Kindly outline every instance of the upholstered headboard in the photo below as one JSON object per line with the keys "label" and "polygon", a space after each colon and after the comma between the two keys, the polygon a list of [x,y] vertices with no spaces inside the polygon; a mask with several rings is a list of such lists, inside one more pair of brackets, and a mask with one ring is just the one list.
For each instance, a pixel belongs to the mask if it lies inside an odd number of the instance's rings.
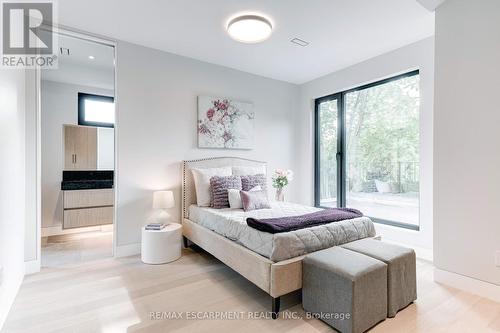
{"label": "upholstered headboard", "polygon": [[191,168],[211,168],[232,166],[266,167],[266,162],[259,161],[236,157],[215,157],[209,158],[183,161],[182,188],[182,210],[183,218],[189,218],[189,205],[196,203],[196,194],[194,182],[191,170]]}

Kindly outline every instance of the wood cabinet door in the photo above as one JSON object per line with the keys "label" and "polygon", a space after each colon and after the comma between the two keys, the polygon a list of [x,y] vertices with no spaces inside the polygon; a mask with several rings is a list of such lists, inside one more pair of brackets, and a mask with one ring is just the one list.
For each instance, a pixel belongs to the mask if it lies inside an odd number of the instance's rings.
{"label": "wood cabinet door", "polygon": [[86,160],[87,166],[87,170],[97,170],[97,139],[97,128],[95,127],[88,127],[87,130],[87,162]]}
{"label": "wood cabinet door", "polygon": [[73,209],[68,210],[64,210],[63,230],[64,229],[93,226],[111,224],[113,223],[113,218],[114,212],[113,207],[97,207],[95,208]]}
{"label": "wood cabinet door", "polygon": [[75,159],[74,141],[75,135],[75,126],[64,126],[63,130],[64,132],[64,169],[67,170],[71,170],[75,169],[74,159]]}
{"label": "wood cabinet door", "polygon": [[75,156],[74,169],[79,170],[88,170],[88,161],[88,127],[74,127],[74,152]]}
{"label": "wood cabinet door", "polygon": [[92,127],[80,126],[64,125],[64,170],[97,170],[97,127]]}
{"label": "wood cabinet door", "polygon": [[87,208],[91,207],[114,206],[114,189],[88,189],[86,190],[78,190],[64,191],[63,200],[63,209]]}

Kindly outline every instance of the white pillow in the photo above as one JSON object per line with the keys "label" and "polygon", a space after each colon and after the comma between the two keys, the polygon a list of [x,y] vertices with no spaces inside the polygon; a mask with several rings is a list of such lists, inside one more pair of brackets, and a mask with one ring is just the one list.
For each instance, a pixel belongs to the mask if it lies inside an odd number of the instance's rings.
{"label": "white pillow", "polygon": [[195,185],[196,195],[197,201],[197,205],[201,207],[206,207],[210,206],[211,197],[210,190],[210,178],[214,176],[230,176],[232,172],[231,167],[223,167],[221,168],[211,168],[199,169],[195,168],[191,169]]}
{"label": "white pillow", "polygon": [[251,175],[262,174],[266,174],[266,170],[265,166],[258,167],[238,166],[233,166],[232,169],[232,174],[238,176]]}
{"label": "white pillow", "polygon": [[[228,193],[229,205],[231,209],[241,209],[244,207],[243,206],[240,194],[240,190],[236,189],[228,189]],[[254,187],[249,191],[260,191],[262,190],[260,185],[258,185]]]}

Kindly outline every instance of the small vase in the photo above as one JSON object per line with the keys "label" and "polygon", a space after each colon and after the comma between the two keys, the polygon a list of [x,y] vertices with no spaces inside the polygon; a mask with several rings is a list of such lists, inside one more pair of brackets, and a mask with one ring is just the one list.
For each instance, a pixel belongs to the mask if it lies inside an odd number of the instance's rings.
{"label": "small vase", "polygon": [[280,188],[276,190],[276,195],[275,197],[276,201],[284,202],[285,198],[284,197],[284,192],[282,188]]}

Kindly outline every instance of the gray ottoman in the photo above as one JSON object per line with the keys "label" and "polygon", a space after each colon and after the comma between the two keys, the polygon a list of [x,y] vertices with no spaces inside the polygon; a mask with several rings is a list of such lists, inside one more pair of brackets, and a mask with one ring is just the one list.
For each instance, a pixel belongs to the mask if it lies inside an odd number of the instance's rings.
{"label": "gray ottoman", "polygon": [[388,265],[388,276],[387,280],[388,284],[388,317],[394,317],[399,310],[407,306],[417,298],[416,275],[416,258],[414,250],[368,238],[341,245],[344,248],[364,254],[384,262]]}
{"label": "gray ottoman", "polygon": [[331,326],[341,332],[350,332],[359,333],[367,330],[379,322],[386,319],[387,311],[387,266],[380,261],[358,253],[338,247],[334,247],[313,253],[303,258],[303,275],[302,300],[304,309]]}

